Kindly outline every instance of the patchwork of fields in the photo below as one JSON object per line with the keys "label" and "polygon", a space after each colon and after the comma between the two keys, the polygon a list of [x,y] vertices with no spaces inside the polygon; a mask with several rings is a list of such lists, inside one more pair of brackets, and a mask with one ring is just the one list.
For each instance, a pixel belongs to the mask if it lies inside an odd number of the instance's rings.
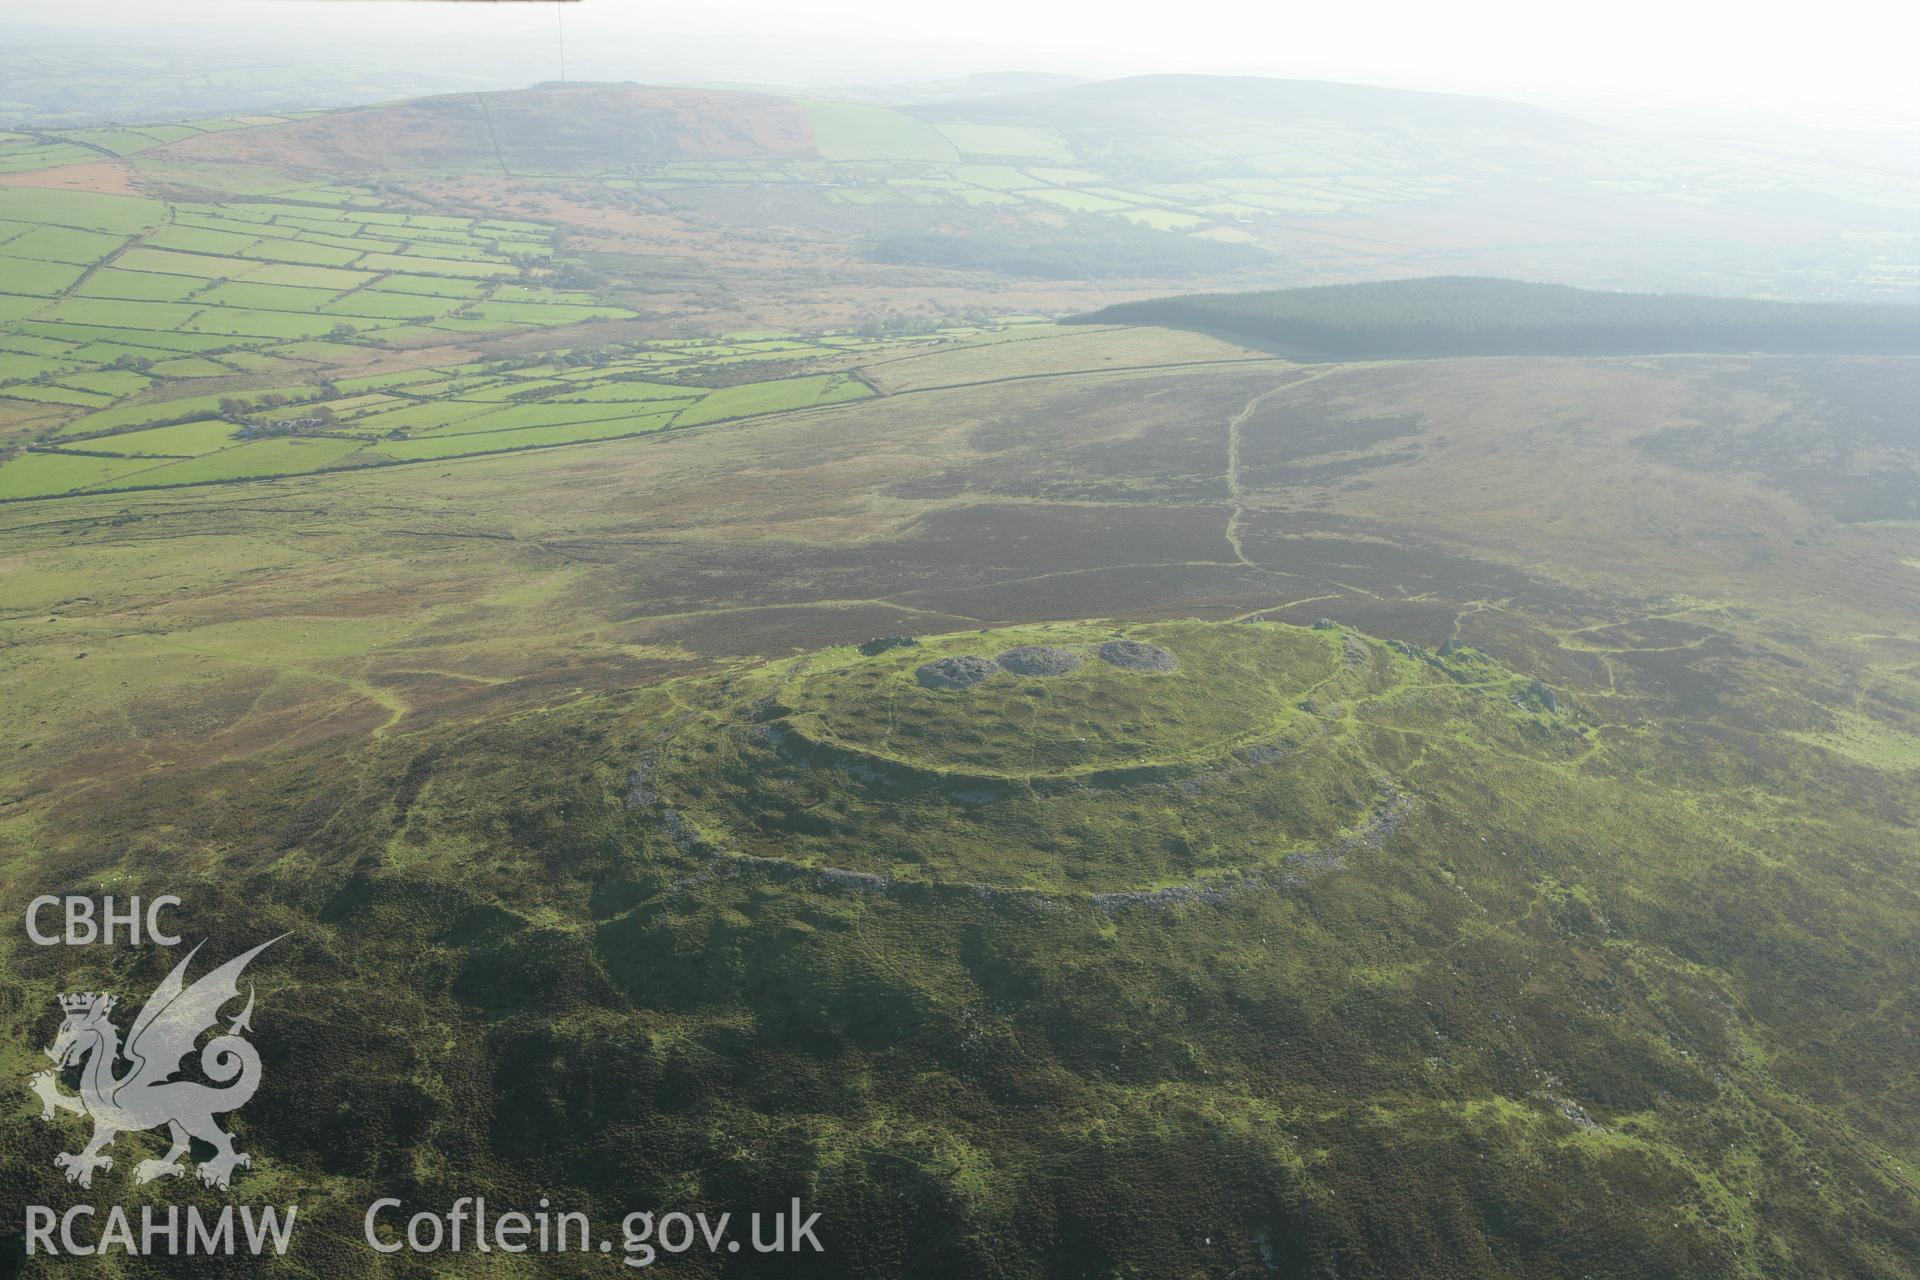
{"label": "patchwork of fields", "polygon": [[[179,486],[449,458],[640,435],[660,430],[842,402],[872,394],[872,388],[855,374],[834,372],[766,380],[719,388],[645,381],[646,373],[669,367],[671,348],[583,369],[568,367],[569,353],[531,367],[505,368],[502,361],[424,369],[262,393],[258,398],[193,397],[88,415],[0,466],[0,501],[93,491]],[[790,348],[761,342],[727,345],[729,352],[773,356]]]}
{"label": "patchwork of fields", "polygon": [[96,160],[103,156],[124,157],[156,147],[213,133],[287,123],[312,113],[292,113],[233,116],[132,126],[61,130],[56,132],[0,131],[0,174],[18,173]]}
{"label": "patchwork of fields", "polygon": [[[596,322],[635,321],[638,313],[596,292],[559,287],[550,225],[403,210],[369,189],[303,184],[219,204],[26,187],[0,189],[0,421],[10,424],[13,452],[0,456],[0,501],[218,482],[441,459],[621,437],[855,400],[875,391],[851,366],[899,348],[899,341],[844,332],[803,336],[771,329],[711,337],[626,339],[444,363],[407,355],[410,351],[472,351],[484,339]],[[956,325],[905,346],[997,341],[1018,329]],[[402,368],[346,377],[383,353]]]}
{"label": "patchwork of fields", "polygon": [[[818,157],[670,160],[629,165],[600,179],[611,190],[667,193],[711,186],[790,184],[817,187],[832,204],[861,207],[968,207],[1050,213],[1108,213],[1148,227],[1243,244],[1259,238],[1250,224],[1269,214],[1346,212],[1443,197],[1466,179],[1423,174],[1402,163],[1392,147],[1372,139],[1366,165],[1334,160],[1302,145],[1315,130],[1311,123],[1209,142],[1169,142],[1167,159],[1198,170],[1177,175],[1164,163],[1155,174],[1116,175],[1098,159],[1081,159],[1075,141],[1060,130],[1023,125],[929,122],[887,108],[814,101],[805,105]],[[1358,171],[1376,167],[1399,174],[1383,180]]]}
{"label": "patchwork of fields", "polygon": [[0,193],[0,398],[101,409],[165,380],[231,377],[274,368],[273,357],[320,368],[344,353],[333,347],[364,335],[386,346],[631,316],[586,294],[533,283],[535,271],[551,262],[550,228],[537,224],[390,211],[364,193],[307,186],[282,199],[239,200],[218,205],[22,187]]}

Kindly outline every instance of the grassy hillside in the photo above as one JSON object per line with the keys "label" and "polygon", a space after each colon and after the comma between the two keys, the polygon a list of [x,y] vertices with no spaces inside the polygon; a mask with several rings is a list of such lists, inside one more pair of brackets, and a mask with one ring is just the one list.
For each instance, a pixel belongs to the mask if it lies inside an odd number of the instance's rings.
{"label": "grassy hillside", "polygon": [[[753,1211],[799,1196],[823,1214],[818,1275],[1095,1275],[1913,1277],[1920,1235],[1920,1126],[1910,1089],[1920,657],[1906,622],[1920,605],[1911,358],[1484,360],[1298,366],[1167,330],[1086,327],[1007,344],[877,351],[868,375],[888,394],[772,419],[450,463],[0,506],[6,566],[0,892],[179,893],[182,931],[224,953],[291,929],[258,976],[264,1090],[237,1120],[255,1161],[238,1194],[299,1201],[304,1228],[282,1274],[411,1274],[361,1263],[359,1215],[372,1195],[567,1204],[608,1220],[637,1206]],[[55,965],[17,935],[0,954],[14,1067],[26,1073],[68,987],[149,990],[161,966],[139,951],[89,947]],[[0,1119],[0,1144],[23,1201],[67,1203],[52,1156],[72,1138],[21,1106]],[[92,1195],[216,1201],[211,1191],[131,1184],[139,1138]]]}
{"label": "grassy hillside", "polygon": [[1490,278],[1446,277],[1236,294],[1193,295],[1120,304],[1076,318],[1081,323],[1127,323],[1191,328],[1341,359],[1368,359],[1511,355],[1624,355],[1669,352],[1920,353],[1920,308],[1800,304],[1750,299],[1603,292]]}
{"label": "grassy hillside", "polygon": [[[421,1203],[540,1194],[608,1220],[636,1203],[737,1210],[806,1199],[830,1252],[751,1274],[1455,1276],[1911,1276],[1920,1206],[1910,1169],[1884,1153],[1915,1141],[1905,1109],[1874,1108],[1876,1146],[1847,1117],[1907,1070],[1904,1040],[1887,1021],[1830,1036],[1912,982],[1895,836],[1913,817],[1892,780],[1870,773],[1806,780],[1810,749],[1745,761],[1654,725],[1629,725],[1468,645],[1428,651],[1327,624],[1086,622],[960,632],[867,653],[850,646],[388,739],[194,768],[70,810],[38,868],[92,882],[82,851],[142,829],[116,884],[184,889],[192,928],[295,933],[260,997],[259,1037],[274,1071],[242,1123],[273,1184],[314,1216],[292,1263],[318,1268],[373,1191]],[[0,1133],[30,1195],[55,1195],[57,1134],[15,1111]],[[31,1036],[52,983],[16,941],[7,959]],[[999,670],[968,688],[928,688],[918,673],[955,656],[997,659]],[[137,985],[144,976],[101,958],[99,984]]]}

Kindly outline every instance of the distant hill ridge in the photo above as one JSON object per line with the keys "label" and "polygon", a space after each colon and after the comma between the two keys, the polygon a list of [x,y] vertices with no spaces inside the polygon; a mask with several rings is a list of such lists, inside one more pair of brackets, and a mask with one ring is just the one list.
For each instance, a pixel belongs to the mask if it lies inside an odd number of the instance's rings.
{"label": "distant hill ridge", "polygon": [[[445,94],[334,110],[287,124],[228,137],[190,140],[173,148],[183,158],[262,164],[290,164],[343,173],[409,170],[593,173],[626,165],[709,159],[960,161],[962,155],[934,131],[944,126],[980,124],[1038,130],[1050,136],[1042,151],[1024,158],[1090,165],[1096,170],[1185,176],[1226,166],[1267,172],[1262,154],[1282,155],[1276,173],[1291,174],[1301,140],[1333,146],[1352,128],[1370,132],[1392,155],[1343,161],[1363,172],[1400,172],[1409,162],[1402,147],[1477,157],[1465,169],[1485,173],[1527,164],[1596,130],[1575,118],[1510,101],[1333,82],[1197,75],[1156,75],[1052,86],[1047,76],[1011,74],[952,85],[945,100],[884,103],[871,92],[822,125],[821,102],[779,88],[738,85],[695,87],[593,82],[544,83],[517,90]],[[1262,132],[1274,128],[1305,131],[1281,138]],[[1234,140],[1224,153],[1216,145],[1223,135]],[[862,135],[850,153],[846,132]]]}
{"label": "distant hill ridge", "polygon": [[[1597,126],[1551,109],[1495,97],[1389,87],[1354,82],[1248,76],[1162,73],[968,98],[947,104],[970,119],[984,120],[1001,115],[1049,119],[1055,122],[1112,123],[1116,118],[1135,117],[1164,125],[1168,120],[1228,116],[1267,120],[1332,119],[1355,125],[1417,122],[1426,127],[1516,128],[1550,136],[1598,132]],[[913,109],[930,118],[944,117],[943,103]]]}
{"label": "distant hill ridge", "polygon": [[1920,354],[1920,308],[1885,305],[1806,303],[1670,294],[1617,293],[1488,277],[1447,276],[1254,292],[1185,295],[1120,304],[1074,318],[1068,322],[1155,325],[1203,331],[1340,358],[1396,358],[1504,355],[1626,355],[1670,352]]}

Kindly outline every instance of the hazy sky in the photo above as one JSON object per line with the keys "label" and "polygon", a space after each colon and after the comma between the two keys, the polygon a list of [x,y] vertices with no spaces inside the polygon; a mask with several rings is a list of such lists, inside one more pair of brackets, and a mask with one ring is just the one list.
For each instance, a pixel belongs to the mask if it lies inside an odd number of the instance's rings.
{"label": "hazy sky", "polygon": [[1229,0],[968,0],[950,4],[905,0],[578,0],[557,20],[549,3],[434,3],[382,0],[0,0],[0,29],[19,20],[98,28],[105,39],[157,21],[205,21],[300,46],[352,32],[394,58],[412,48],[431,59],[437,38],[483,43],[526,64],[528,81],[557,75],[556,26],[564,23],[572,75],[601,77],[729,79],[824,84],[849,80],[924,80],[974,71],[1045,70],[1100,77],[1152,71],[1232,72],[1320,77],[1527,97],[1557,103],[1684,105],[1920,124],[1919,5],[1891,0],[1783,4],[1757,0],[1618,0],[1606,4],[1540,0],[1389,0],[1377,3],[1240,3]]}

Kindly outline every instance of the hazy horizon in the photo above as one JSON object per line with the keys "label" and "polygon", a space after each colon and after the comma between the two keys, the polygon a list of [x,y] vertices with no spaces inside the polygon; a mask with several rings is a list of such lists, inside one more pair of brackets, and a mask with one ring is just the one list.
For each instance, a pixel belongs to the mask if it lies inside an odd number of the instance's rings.
{"label": "hazy horizon", "polygon": [[55,9],[12,10],[0,17],[14,47],[69,30],[94,42],[114,27],[130,42],[166,47],[168,27],[188,27],[202,52],[208,26],[231,32],[230,48],[306,61],[352,41],[383,72],[514,84],[561,78],[563,37],[568,78],[725,81],[806,87],[924,83],[1004,71],[1045,72],[1094,79],[1163,72],[1325,79],[1510,98],[1620,118],[1685,116],[1709,124],[1778,121],[1858,131],[1920,128],[1920,83],[1907,64],[1920,19],[1851,2],[1827,7],[1818,25],[1794,13],[1718,3],[1678,8],[1642,0],[1608,9],[1604,22],[1502,0],[1442,11],[1401,1],[1333,12],[1243,12],[1240,5],[1201,0],[1174,29],[1146,3],[1034,5],[985,0],[962,11],[880,5],[868,0],[829,0],[800,14],[771,0],[744,0],[720,10],[681,1],[643,8],[614,2],[429,4],[384,0],[177,0],[158,6],[122,0],[78,0]]}

